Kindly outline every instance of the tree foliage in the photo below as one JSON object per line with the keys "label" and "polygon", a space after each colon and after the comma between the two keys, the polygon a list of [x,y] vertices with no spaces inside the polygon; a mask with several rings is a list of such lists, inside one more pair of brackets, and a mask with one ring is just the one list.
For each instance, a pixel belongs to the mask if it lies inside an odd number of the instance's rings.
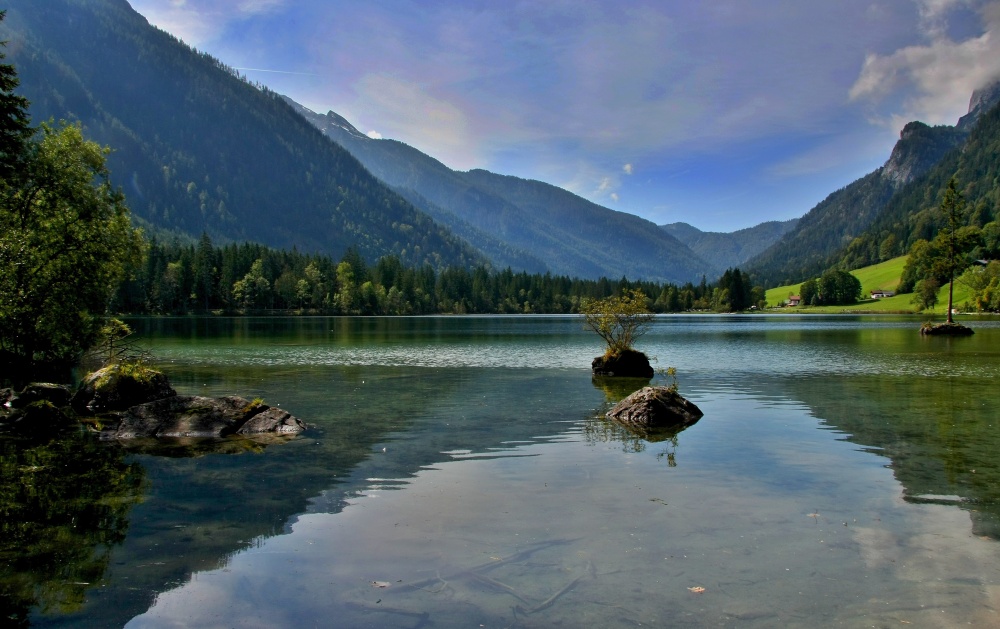
{"label": "tree foliage", "polygon": [[109,299],[124,276],[126,265],[135,265],[141,256],[141,234],[131,226],[123,195],[109,184],[105,160],[108,150],[84,139],[80,126],[64,124],[57,127],[43,124],[37,138],[27,144],[22,172],[0,185],[0,354],[12,373],[24,374],[44,365],[74,363],[96,338]]}
{"label": "tree foliage", "polygon": [[1000,312],[1000,261],[991,261],[985,266],[973,266],[968,268],[957,280],[971,289],[972,293],[973,304],[978,311]]}
{"label": "tree foliage", "polygon": [[[28,112],[29,101],[14,91],[20,84],[15,68],[12,64],[0,64],[0,180],[9,181],[19,169],[27,141],[32,134]],[[7,11],[0,11],[0,23],[4,20]],[[0,42],[0,47],[5,47],[7,42]],[[6,56],[0,51],[0,61]]]}
{"label": "tree foliage", "polygon": [[580,311],[585,317],[586,326],[598,334],[607,344],[606,356],[616,356],[634,348],[634,344],[649,328],[652,322],[653,313],[647,308],[646,298],[641,290],[634,289],[621,295],[598,300],[585,300],[581,305]]}
{"label": "tree foliage", "polygon": [[[254,243],[215,245],[205,234],[196,243],[151,239],[144,262],[121,284],[111,304],[114,312],[133,314],[175,314],[212,311],[237,312],[296,311],[340,315],[495,314],[535,313],[562,314],[579,313],[583,299],[602,299],[637,289],[650,296],[647,304],[654,313],[712,309],[732,283],[666,284],[648,281],[573,278],[549,273],[514,272],[509,268],[497,271],[485,266],[434,268],[429,265],[407,266],[397,256],[386,256],[369,265],[358,253],[350,250],[339,259],[317,254],[276,250]],[[749,289],[752,304],[763,302],[763,290],[760,286]],[[739,274],[740,284],[746,289],[749,276],[732,268],[729,282]]]}

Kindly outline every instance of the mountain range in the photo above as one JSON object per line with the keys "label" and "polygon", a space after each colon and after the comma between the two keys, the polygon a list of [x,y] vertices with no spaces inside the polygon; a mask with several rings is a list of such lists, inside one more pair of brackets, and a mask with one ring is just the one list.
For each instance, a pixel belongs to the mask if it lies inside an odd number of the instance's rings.
{"label": "mountain range", "polygon": [[21,82],[19,91],[31,101],[30,112],[35,123],[51,118],[80,122],[89,138],[114,149],[107,160],[114,183],[123,187],[134,216],[142,225],[196,237],[205,232],[218,241],[249,240],[277,247],[339,254],[352,247],[369,259],[393,253],[409,264],[477,264],[485,261],[476,250],[377,180],[347,152],[330,142],[272,92],[238,78],[236,73],[208,55],[197,53],[173,37],[153,27],[124,0],[8,0],[2,36]]}
{"label": "mountain range", "polygon": [[124,0],[9,0],[0,36],[8,42],[8,60],[15,65],[34,121],[65,119],[81,123],[88,137],[114,149],[108,160],[113,182],[123,187],[136,221],[154,233],[196,238],[205,232],[217,242],[250,240],[271,246],[338,256],[352,248],[370,261],[392,254],[408,265],[457,266],[479,265],[590,278],[619,277],[683,283],[718,270],[650,221],[604,208],[549,184],[477,171],[459,173],[400,142],[371,140],[333,114],[322,133],[315,125],[317,119],[265,87],[249,83],[233,69],[152,26]]}
{"label": "mountain range", "polygon": [[550,184],[478,170],[460,172],[402,142],[369,138],[336,113],[319,114],[246,79],[235,70],[150,25],[123,0],[7,0],[7,18],[0,26],[9,62],[15,64],[34,121],[66,119],[81,124],[89,138],[114,149],[107,160],[114,182],[123,187],[136,222],[161,238],[197,238],[204,232],[217,242],[252,241],[274,247],[339,256],[353,250],[369,261],[392,254],[409,266],[481,266],[588,278],[609,277],[685,283],[737,266],[751,270],[757,284],[798,282],[830,268],[906,252],[916,233],[934,227],[927,213],[942,182],[957,173],[963,177],[983,223],[994,218],[995,185],[988,180],[995,168],[993,127],[982,123],[995,114],[1000,82],[975,92],[967,114],[954,127],[908,123],[883,167],[831,194],[799,220],[767,223],[729,234],[703,232],[683,223],[659,226],[637,216],[605,208]]}
{"label": "mountain range", "polygon": [[799,218],[785,221],[768,221],[755,226],[727,233],[723,232],[704,232],[686,223],[680,222],[659,226],[686,245],[702,258],[714,262],[717,267],[725,269],[741,267],[768,248],[796,226]]}
{"label": "mountain range", "polygon": [[370,138],[333,111],[320,115],[289,99],[291,105],[330,138],[345,148],[373,173],[414,204],[504,266],[590,278],[605,276],[685,282],[704,275],[722,273],[720,268],[702,258],[651,222],[627,213],[610,210],[550,184],[492,173],[484,170],[457,171],[399,141]]}

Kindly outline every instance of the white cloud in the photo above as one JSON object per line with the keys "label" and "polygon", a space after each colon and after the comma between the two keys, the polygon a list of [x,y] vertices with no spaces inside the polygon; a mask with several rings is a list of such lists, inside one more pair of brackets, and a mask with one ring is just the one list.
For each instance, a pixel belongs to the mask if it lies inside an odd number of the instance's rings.
{"label": "white cloud", "polygon": [[952,41],[944,35],[947,10],[958,4],[955,0],[924,0],[921,4],[921,19],[928,24],[928,32],[935,38],[927,45],[911,45],[884,56],[869,54],[856,81],[849,90],[851,100],[868,100],[874,102],[902,94],[902,110],[888,114],[894,128],[915,119],[931,124],[954,124],[959,116],[965,113],[972,91],[1000,77],[1000,2],[991,2],[979,8],[983,23],[983,34],[958,42]]}
{"label": "white cloud", "polygon": [[373,139],[383,139],[383,136],[378,132],[374,130],[369,130],[366,135],[370,138]]}
{"label": "white cloud", "polygon": [[633,173],[633,165],[630,163],[625,163],[622,168],[623,172],[627,175],[632,175]]}

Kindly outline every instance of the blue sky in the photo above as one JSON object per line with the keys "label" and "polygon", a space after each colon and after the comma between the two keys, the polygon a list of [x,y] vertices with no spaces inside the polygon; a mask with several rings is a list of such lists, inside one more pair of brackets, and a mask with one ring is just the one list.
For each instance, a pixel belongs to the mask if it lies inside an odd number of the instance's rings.
{"label": "blue sky", "polygon": [[402,140],[458,170],[477,168],[553,183],[612,209],[633,213],[660,224],[683,221],[707,231],[726,231],[801,216],[825,196],[884,163],[904,123],[953,124],[966,112],[972,90],[1000,76],[1000,0],[710,0],[705,2],[601,0],[419,1],[391,0],[129,0],[152,23],[319,113],[334,110],[370,136]]}

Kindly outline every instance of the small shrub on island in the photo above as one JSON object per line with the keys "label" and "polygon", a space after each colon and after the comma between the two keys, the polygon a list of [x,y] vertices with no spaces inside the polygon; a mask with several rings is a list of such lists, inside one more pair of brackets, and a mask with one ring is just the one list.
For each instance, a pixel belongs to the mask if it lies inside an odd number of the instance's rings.
{"label": "small shrub on island", "polygon": [[592,370],[595,375],[607,376],[652,378],[654,372],[646,355],[634,349],[633,344],[647,332],[652,322],[653,313],[648,309],[646,297],[641,290],[635,289],[620,296],[596,300],[587,299],[582,302],[580,309],[585,318],[585,325],[599,335],[606,343],[606,352],[592,361]]}

